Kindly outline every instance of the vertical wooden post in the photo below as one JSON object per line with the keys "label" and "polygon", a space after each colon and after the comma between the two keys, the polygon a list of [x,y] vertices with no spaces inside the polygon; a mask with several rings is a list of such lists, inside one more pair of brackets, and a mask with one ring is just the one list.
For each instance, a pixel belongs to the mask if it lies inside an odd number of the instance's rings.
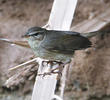
{"label": "vertical wooden post", "polygon": [[71,25],[72,21],[76,6],[77,2],[77,0],[54,0],[54,2],[50,16],[49,20],[49,24],[51,29],[60,30],[69,30]]}
{"label": "vertical wooden post", "polygon": [[[73,17],[73,13],[74,14],[77,2],[77,0],[54,0],[54,1],[52,9],[49,20],[48,25],[49,23],[49,29],[53,29],[53,30],[57,29],[58,30],[69,30],[70,28]],[[56,80],[57,75],[53,74],[52,75],[46,76],[42,78],[42,76],[37,76],[36,79],[34,87],[32,96],[32,100],[51,100],[53,98],[56,86],[57,80],[57,78]],[[44,68],[41,63],[42,63],[42,59],[38,59],[39,65],[40,63],[38,73],[42,74],[43,73],[48,71],[49,67],[50,66],[46,66]],[[53,65],[52,67],[54,67]]]}

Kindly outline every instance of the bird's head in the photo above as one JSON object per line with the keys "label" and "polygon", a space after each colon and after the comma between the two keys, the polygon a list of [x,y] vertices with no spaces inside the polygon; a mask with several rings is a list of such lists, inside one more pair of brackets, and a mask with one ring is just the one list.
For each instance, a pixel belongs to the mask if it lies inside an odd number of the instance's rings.
{"label": "bird's head", "polygon": [[34,40],[38,40],[38,41],[42,40],[45,34],[46,30],[46,29],[39,27],[33,27],[29,29],[28,30],[24,36],[23,34],[23,37],[28,38],[30,38]]}

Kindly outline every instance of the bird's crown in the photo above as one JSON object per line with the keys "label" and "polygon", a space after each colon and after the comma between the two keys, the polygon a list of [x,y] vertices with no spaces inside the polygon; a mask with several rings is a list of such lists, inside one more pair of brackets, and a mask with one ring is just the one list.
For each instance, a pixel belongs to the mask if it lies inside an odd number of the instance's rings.
{"label": "bird's crown", "polygon": [[45,28],[37,27],[33,27],[29,29],[28,30],[26,34],[30,36],[35,35],[39,33],[41,33],[45,31],[46,29]]}

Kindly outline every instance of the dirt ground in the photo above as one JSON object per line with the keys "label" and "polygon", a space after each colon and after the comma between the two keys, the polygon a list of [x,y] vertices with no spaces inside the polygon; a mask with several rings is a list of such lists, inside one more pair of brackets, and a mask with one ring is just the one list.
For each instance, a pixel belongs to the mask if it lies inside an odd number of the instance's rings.
{"label": "dirt ground", "polygon": [[[72,71],[67,83],[65,94],[65,100],[110,100],[110,47],[109,43],[110,39],[110,36],[108,35],[109,36],[104,36],[104,38],[99,37],[95,37],[96,41],[96,49],[91,49],[89,53],[84,51],[77,51],[74,57],[72,64],[73,64]],[[48,20],[52,5],[53,0],[4,0],[0,0],[0,38],[2,37],[11,39],[16,40],[22,40],[21,35],[23,35],[29,27],[36,26],[42,26],[46,24]],[[2,87],[7,79],[15,73],[19,73],[22,69],[16,70],[10,73],[8,69],[12,67],[28,60],[32,57],[33,53],[30,49],[25,48],[17,46],[10,45],[6,43],[2,42],[0,42],[0,71],[1,69],[0,76],[0,100],[16,100],[26,100],[30,100],[33,85],[34,81],[34,77],[30,80],[26,78],[27,81],[22,84],[23,88],[18,91],[9,93],[10,90],[6,91]],[[110,7],[110,0],[79,0],[74,20],[72,26],[77,24],[85,20],[93,18],[104,11],[109,7]],[[94,41],[94,38],[90,40]]]}

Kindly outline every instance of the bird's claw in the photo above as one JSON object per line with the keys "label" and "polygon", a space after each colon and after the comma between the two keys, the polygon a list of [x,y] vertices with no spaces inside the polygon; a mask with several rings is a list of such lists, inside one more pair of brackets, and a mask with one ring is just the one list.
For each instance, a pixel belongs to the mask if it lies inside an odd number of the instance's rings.
{"label": "bird's claw", "polygon": [[44,78],[46,75],[57,74],[59,75],[57,76],[62,76],[62,72],[60,71],[51,70],[50,72],[46,72],[42,74],[39,74],[37,75],[40,76],[42,75]]}
{"label": "bird's claw", "polygon": [[65,63],[60,62],[56,61],[43,61],[42,63],[43,67],[45,62],[48,66],[49,63],[52,67],[54,64],[59,64],[59,67],[52,69],[48,72],[45,72],[41,74],[38,74],[38,76],[40,76],[44,77],[48,75],[55,74],[59,74],[57,76],[57,80],[58,78],[59,80],[62,75],[62,71],[65,64]]}
{"label": "bird's claw", "polygon": [[44,77],[47,75],[51,75],[51,73],[50,72],[46,72],[42,74],[38,74],[38,76],[42,76],[41,75]]}

